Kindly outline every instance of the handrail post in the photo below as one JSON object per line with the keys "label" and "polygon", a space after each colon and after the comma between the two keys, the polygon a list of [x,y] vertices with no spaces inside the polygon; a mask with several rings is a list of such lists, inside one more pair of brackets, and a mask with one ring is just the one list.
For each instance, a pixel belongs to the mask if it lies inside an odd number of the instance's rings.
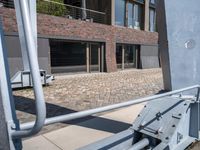
{"label": "handrail post", "polygon": [[[30,13],[29,9],[28,2],[27,0],[19,0],[17,1],[19,4],[19,8],[21,12],[22,22],[22,28],[24,31],[24,36],[27,48],[28,62],[29,60],[30,67],[30,71],[32,76],[34,92],[35,97],[36,101],[36,120],[34,125],[32,129],[28,130],[23,130],[17,131],[12,134],[13,138],[21,138],[31,136],[39,132],[43,126],[46,118],[46,109],[44,97],[41,80],[40,78],[39,67],[36,49],[37,49],[37,46],[34,44],[37,42],[35,42],[33,30],[31,24]],[[31,2],[33,0],[29,1]]]}

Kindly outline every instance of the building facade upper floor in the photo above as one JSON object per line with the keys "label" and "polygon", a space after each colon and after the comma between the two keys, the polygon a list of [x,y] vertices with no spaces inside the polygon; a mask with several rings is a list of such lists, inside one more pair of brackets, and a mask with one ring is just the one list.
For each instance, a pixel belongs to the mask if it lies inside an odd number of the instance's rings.
{"label": "building facade upper floor", "polygon": [[[37,0],[37,12],[40,13],[68,18],[69,19],[75,19],[104,24],[123,27],[131,28],[139,30],[143,30],[152,32],[156,32],[156,10],[155,12],[156,4],[156,0]],[[1,6],[5,7],[14,8],[13,0],[0,0]]]}

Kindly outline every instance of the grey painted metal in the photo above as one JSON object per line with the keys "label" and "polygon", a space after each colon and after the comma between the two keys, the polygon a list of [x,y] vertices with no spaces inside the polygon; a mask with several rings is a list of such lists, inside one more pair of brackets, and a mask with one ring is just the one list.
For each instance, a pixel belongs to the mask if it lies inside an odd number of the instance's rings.
{"label": "grey painted metal", "polygon": [[[150,101],[154,101],[157,99],[168,96],[180,93],[182,92],[183,94],[185,91],[192,90],[197,91],[198,87],[199,89],[200,87],[199,85],[194,85],[196,86],[193,86],[177,90],[166,93],[161,94],[157,95],[155,95],[148,97],[138,99],[134,100],[130,100],[130,101],[117,104],[107,106],[94,109],[78,112],[65,115],[58,116],[50,118],[47,118],[45,121],[45,125],[47,125],[55,123],[67,121],[84,117],[99,113],[100,113],[117,109],[134,105],[141,103]],[[20,128],[24,130],[26,129],[30,129],[33,125],[34,123],[32,122],[28,122],[30,123],[25,123],[20,126]]]}
{"label": "grey painted metal", "polygon": [[36,51],[36,47],[34,39],[29,12],[29,8],[27,3],[26,0],[20,0],[19,3],[19,9],[21,9],[22,23],[24,31],[25,37],[24,36],[27,47],[27,50],[28,58],[30,66],[30,71],[31,71],[34,88],[34,93],[36,101],[36,120],[34,125],[32,129],[30,130],[24,130],[16,131],[12,134],[13,138],[20,138],[30,136],[35,134],[39,132],[41,129],[44,123],[46,116],[46,108],[44,98],[41,81],[40,77],[38,61]]}
{"label": "grey painted metal", "polygon": [[[1,134],[0,139],[0,149],[3,150],[10,150],[9,136],[8,133],[7,124],[6,122],[4,110],[2,101],[1,92],[0,94],[0,136]],[[1,90],[1,85],[0,88]]]}
{"label": "grey painted metal", "polygon": [[165,89],[169,90],[173,90],[192,85],[200,83],[200,60],[199,62],[200,55],[200,51],[199,53],[200,47],[200,28],[199,23],[200,25],[200,10],[198,6],[200,5],[200,0],[189,0],[191,1],[185,0],[159,0],[158,7],[158,25],[160,49],[162,60],[164,83]]}
{"label": "grey painted metal", "polygon": [[85,19],[83,20],[87,19],[87,13],[86,10],[87,12],[86,7],[86,0],[82,0],[82,19]]}
{"label": "grey painted metal", "polygon": [[[16,148],[20,149],[20,140],[13,140],[11,136],[12,132],[11,127],[16,130],[18,129],[19,125],[16,115],[15,110],[12,92],[10,80],[9,70],[7,58],[7,51],[6,51],[4,38],[2,22],[1,21],[1,17],[0,20],[0,63],[0,71],[1,73],[0,78],[0,82],[1,104],[3,105],[3,109],[0,110],[1,111],[1,115],[3,120],[0,120],[0,124],[2,133],[0,137],[1,137],[0,140],[5,142],[4,148],[8,147],[7,143],[4,141],[7,139],[9,144],[9,148],[12,149]],[[5,130],[8,134],[8,136],[6,136]],[[6,124],[6,128],[5,126]],[[3,135],[4,133],[4,137]]]}
{"label": "grey painted metal", "polygon": [[130,129],[128,129],[119,133],[114,136],[111,136],[101,140],[94,143],[90,144],[78,149],[79,150],[95,150],[93,149],[98,150],[127,150],[132,146],[134,138],[134,131]]}
{"label": "grey painted metal", "polygon": [[160,67],[159,62],[158,47],[158,46],[145,45],[141,45],[140,50],[140,56],[141,64],[140,64],[142,69],[154,68],[158,68]]}
{"label": "grey painted metal", "polygon": [[[25,31],[23,27],[22,9],[20,7],[20,1],[18,0],[14,0],[17,20],[19,35],[21,48],[23,64],[23,71],[19,70],[21,71],[16,72],[16,73],[12,78],[12,88],[20,88],[32,86],[32,84],[30,84],[29,78],[31,78],[32,77],[25,75],[24,77],[24,72],[29,72],[29,74],[31,74],[30,69],[30,65],[29,63],[27,51],[28,47],[25,37],[26,35]],[[38,42],[37,44],[37,22],[36,4],[36,0],[27,0],[26,3],[27,6],[28,4],[28,13],[30,20],[29,19],[31,26],[32,32],[34,37],[34,41],[36,49],[35,50],[37,55]],[[45,76],[41,75],[42,84],[45,85],[47,84],[45,83],[50,83],[53,79],[54,81],[54,77],[45,73],[47,75]],[[46,72],[46,71],[41,69],[41,72]],[[38,59],[38,58],[39,57],[35,58]],[[23,81],[22,79],[23,77]]]}
{"label": "grey painted metal", "polygon": [[[190,134],[190,130],[198,125],[197,119],[198,121],[200,118],[196,117],[192,117],[197,121],[190,123],[191,110],[191,105],[197,105],[196,97],[184,96],[171,96],[163,97],[154,101],[149,102],[144,108],[142,112],[137,117],[131,128],[126,131],[122,132],[123,134],[120,133],[86,146],[80,149],[81,150],[94,149],[98,148],[103,150],[110,149],[129,149],[137,145],[138,141],[144,138],[148,138],[149,143],[147,143],[141,146],[148,146],[149,149],[162,150],[167,150],[165,149],[174,150],[183,150],[187,147],[193,142],[200,137],[196,137]],[[194,132],[198,134],[198,129]],[[123,148],[121,147],[123,144]]]}
{"label": "grey painted metal", "polygon": [[[159,29],[160,35],[160,47],[162,58],[162,63],[165,89],[170,90],[174,90],[195,84],[199,84],[200,80],[200,63],[199,59],[200,39],[199,35],[200,31],[199,22],[200,24],[200,11],[198,7],[200,3],[198,0],[190,0],[192,1],[184,0],[159,0],[158,3]],[[197,91],[192,90],[184,93],[193,95],[193,97],[181,96],[173,96],[163,97],[154,101],[149,101],[148,103],[139,115],[131,127],[134,133],[132,137],[133,144],[137,143],[135,139],[139,141],[144,138],[148,138],[149,142],[149,148],[157,150],[184,150],[192,143],[200,139],[199,131],[200,127],[200,121],[199,87]],[[100,144],[102,148],[106,145],[112,145],[111,141],[121,135],[117,134],[107,139],[103,140],[104,142],[100,141],[88,146],[84,147],[86,149],[88,148],[93,149]],[[121,145],[119,142],[117,147]]]}
{"label": "grey painted metal", "polygon": [[[23,28],[22,11],[21,13],[20,2],[19,0],[14,0],[16,15],[17,23],[18,27],[18,31],[20,39],[21,50],[23,63],[23,69],[26,70],[30,70],[30,69],[27,53],[27,47],[26,42],[24,36],[25,38],[25,32]],[[26,2],[27,4],[29,0],[27,0]]]}
{"label": "grey painted metal", "polygon": [[146,138],[143,139],[136,143],[129,149],[127,150],[140,150],[146,147],[150,144],[149,140]]}

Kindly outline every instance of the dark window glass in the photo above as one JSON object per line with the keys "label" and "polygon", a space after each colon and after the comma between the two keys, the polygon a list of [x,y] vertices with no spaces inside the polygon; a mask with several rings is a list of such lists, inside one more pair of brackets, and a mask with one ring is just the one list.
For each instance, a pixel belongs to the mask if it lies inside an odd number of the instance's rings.
{"label": "dark window glass", "polygon": [[124,68],[136,68],[136,47],[138,46],[132,45],[127,45],[125,46],[124,61]]}
{"label": "dark window glass", "polygon": [[125,0],[115,0],[115,24],[117,25],[124,26],[125,24]]}
{"label": "dark window glass", "polygon": [[122,45],[117,45],[116,48],[116,56],[117,68],[121,69],[122,67]]}
{"label": "dark window glass", "polygon": [[[128,68],[137,68],[137,50],[139,50],[139,46],[137,45],[130,45],[124,44],[126,45],[121,44],[117,44],[116,49],[116,60],[118,69],[122,69],[123,64],[125,69]],[[123,52],[123,46],[124,48],[124,55]]]}
{"label": "dark window glass", "polygon": [[54,73],[73,72],[77,72],[86,71],[86,45],[85,43],[81,43],[67,42],[60,40],[50,40],[51,58],[51,62],[52,72]]}
{"label": "dark window glass", "polygon": [[90,71],[98,71],[99,69],[99,63],[98,65],[99,61],[98,58],[99,60],[99,55],[98,57],[99,53],[98,54],[99,46],[98,44],[91,44],[90,51]]}

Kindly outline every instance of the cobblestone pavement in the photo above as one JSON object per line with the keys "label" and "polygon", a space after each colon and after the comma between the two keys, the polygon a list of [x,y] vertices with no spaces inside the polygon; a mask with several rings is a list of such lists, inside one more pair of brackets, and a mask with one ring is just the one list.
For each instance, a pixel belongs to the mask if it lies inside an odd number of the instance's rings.
{"label": "cobblestone pavement", "polygon": [[[155,94],[159,92],[163,89],[161,69],[152,69],[138,70],[134,69],[134,70],[119,71],[114,73],[106,73],[84,74],[56,76],[56,79],[51,85],[43,88],[47,107],[47,117],[51,117],[59,115],[88,109],[126,101],[140,97]],[[14,91],[17,114],[21,122],[25,122],[34,120],[35,116],[34,97],[32,89],[26,89],[22,90]],[[61,124],[53,125],[44,128],[43,132],[45,132],[66,126],[66,124]],[[67,122],[70,123],[75,123],[73,122]]]}

